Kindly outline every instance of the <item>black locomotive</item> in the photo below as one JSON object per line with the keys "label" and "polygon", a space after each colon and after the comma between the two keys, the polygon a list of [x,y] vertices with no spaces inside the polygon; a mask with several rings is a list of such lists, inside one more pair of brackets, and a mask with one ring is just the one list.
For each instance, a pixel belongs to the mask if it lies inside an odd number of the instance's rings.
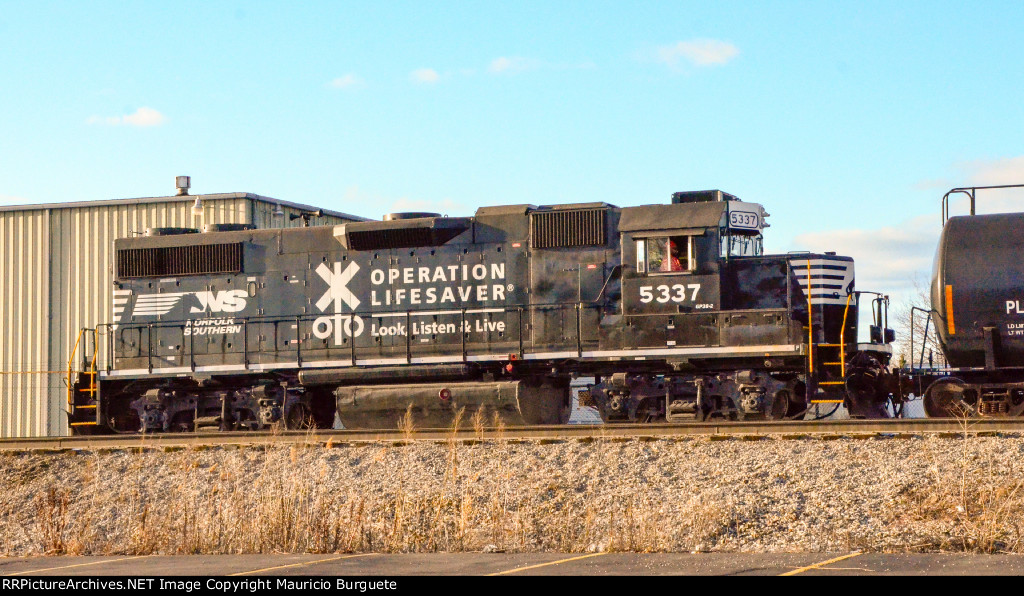
{"label": "black locomotive", "polygon": [[382,220],[272,231],[220,225],[215,231],[152,229],[146,236],[116,240],[114,320],[94,330],[108,357],[74,380],[69,399],[72,428],[77,432],[138,432],[258,429],[283,421],[288,427],[331,427],[336,415],[348,427],[393,427],[409,408],[424,426],[445,426],[459,409],[491,411],[516,424],[563,424],[569,416],[572,378],[594,378],[579,399],[597,407],[605,421],[798,418],[814,403],[844,403],[854,416],[886,417],[892,395],[883,382],[893,334],[884,327],[884,298],[877,298],[871,344],[857,344],[859,293],[854,287],[854,260],[832,253],[763,255],[764,208],[720,191],[674,193],[671,204],[620,208],[604,203],[483,207],[472,217],[443,217],[429,213],[393,214]]}

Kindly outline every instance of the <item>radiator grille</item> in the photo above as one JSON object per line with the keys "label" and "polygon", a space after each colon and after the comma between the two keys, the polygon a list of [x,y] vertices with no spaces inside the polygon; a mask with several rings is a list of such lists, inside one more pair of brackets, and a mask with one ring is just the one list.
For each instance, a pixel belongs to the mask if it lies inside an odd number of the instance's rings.
{"label": "radiator grille", "polygon": [[120,277],[146,277],[232,273],[242,273],[242,243],[226,243],[218,244],[148,248],[124,249],[117,251],[117,272]]}
{"label": "radiator grille", "polygon": [[394,229],[363,231],[352,231],[347,234],[353,250],[369,250],[391,248],[405,248],[435,245],[433,229],[427,228],[421,228],[403,229]]}
{"label": "radiator grille", "polygon": [[551,248],[605,245],[606,241],[606,229],[607,209],[589,209],[585,210],[541,212],[531,213],[532,242],[533,248]]}

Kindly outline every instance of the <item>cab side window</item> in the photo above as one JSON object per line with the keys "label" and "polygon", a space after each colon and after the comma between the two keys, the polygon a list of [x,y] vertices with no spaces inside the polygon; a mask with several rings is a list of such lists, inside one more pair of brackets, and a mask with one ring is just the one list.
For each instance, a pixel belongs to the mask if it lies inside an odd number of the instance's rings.
{"label": "cab side window", "polygon": [[646,274],[675,273],[693,271],[695,267],[693,240],[691,236],[662,236],[637,240],[637,273]]}

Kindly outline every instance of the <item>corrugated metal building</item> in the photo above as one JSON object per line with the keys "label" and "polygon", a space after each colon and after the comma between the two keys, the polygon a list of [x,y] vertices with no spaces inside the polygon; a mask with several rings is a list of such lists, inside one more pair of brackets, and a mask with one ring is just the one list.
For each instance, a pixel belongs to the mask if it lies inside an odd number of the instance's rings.
{"label": "corrugated metal building", "polygon": [[[205,224],[244,223],[260,228],[298,227],[304,223],[298,214],[314,212],[316,208],[247,193],[226,193],[87,202],[0,207],[0,403],[0,437],[49,436],[68,434],[66,411],[67,397],[65,382],[69,356],[81,328],[109,322],[113,308],[112,283],[113,240],[140,234],[152,227],[185,227],[202,229]],[[320,217],[310,217],[309,225],[331,225],[364,219],[324,209]],[[203,215],[192,213],[198,197]]]}

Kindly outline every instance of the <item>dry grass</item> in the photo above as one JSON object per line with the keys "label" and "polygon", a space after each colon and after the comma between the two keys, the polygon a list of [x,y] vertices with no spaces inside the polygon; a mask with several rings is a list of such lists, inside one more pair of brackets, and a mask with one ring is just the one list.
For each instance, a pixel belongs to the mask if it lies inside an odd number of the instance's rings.
{"label": "dry grass", "polygon": [[473,415],[471,418],[471,422],[477,441],[482,440],[484,431],[486,430],[487,410],[486,405],[475,410]]}
{"label": "dry grass", "polygon": [[[504,440],[501,421],[478,411],[469,420],[479,439],[465,443],[455,434],[467,417],[459,410],[444,443],[326,448],[312,436],[307,443],[290,447],[197,450],[136,454],[121,452],[47,456],[0,456],[0,479],[10,486],[0,505],[0,554],[146,554],[307,552],[613,551],[650,552],[730,549],[734,545],[774,539],[796,529],[825,538],[817,547],[902,550],[1024,551],[1024,477],[997,439],[977,439],[965,422],[963,438],[925,441],[904,451],[918,456],[885,463],[890,467],[911,466],[915,471],[892,486],[872,486],[880,459],[865,441],[723,443],[703,441],[626,442],[600,436],[589,442],[543,446]],[[887,507],[872,507],[870,524],[855,525],[848,516],[861,497],[845,478],[863,477],[872,492],[890,494]],[[836,467],[807,466],[791,459],[809,450]],[[747,449],[760,453],[742,465],[730,456]],[[408,440],[414,437],[411,412],[399,424]],[[895,531],[885,543],[868,526]],[[883,452],[903,447],[905,442],[879,442]],[[488,426],[498,438],[482,440]],[[831,527],[817,527],[827,517]]]}
{"label": "dry grass", "polygon": [[409,403],[404,415],[398,420],[398,429],[403,435],[404,440],[407,442],[411,441],[416,430],[413,409],[413,405]]}
{"label": "dry grass", "polygon": [[976,435],[972,434],[970,421],[965,412],[961,419],[962,437],[959,441],[959,448],[953,463],[934,462],[928,469],[928,482],[919,489],[908,491],[905,502],[910,518],[937,526],[943,529],[921,546],[935,549],[987,553],[1006,552],[1017,553],[1024,552],[1024,478],[996,464],[993,451],[982,447]]}
{"label": "dry grass", "polygon": [[[597,506],[566,486],[555,483],[537,488],[544,495],[522,493],[515,477],[521,472],[512,465],[508,440],[464,445],[454,439],[457,424],[453,424],[443,471],[433,486],[414,486],[419,463],[412,448],[362,447],[383,466],[394,464],[394,489],[386,494],[357,493],[320,480],[328,472],[309,463],[327,449],[314,444],[240,451],[187,451],[163,454],[166,478],[155,484],[150,473],[154,460],[125,454],[89,455],[75,483],[51,484],[35,498],[33,515],[19,520],[35,554],[156,554],[304,552],[318,553],[349,552],[523,551],[550,550],[577,552],[600,550],[649,551],[672,549],[674,540],[660,527],[658,505],[633,494]],[[487,470],[467,469],[459,463],[472,451],[493,464]],[[122,465],[116,490],[110,493],[109,473],[113,457]],[[0,520],[0,532],[11,529]]]}

